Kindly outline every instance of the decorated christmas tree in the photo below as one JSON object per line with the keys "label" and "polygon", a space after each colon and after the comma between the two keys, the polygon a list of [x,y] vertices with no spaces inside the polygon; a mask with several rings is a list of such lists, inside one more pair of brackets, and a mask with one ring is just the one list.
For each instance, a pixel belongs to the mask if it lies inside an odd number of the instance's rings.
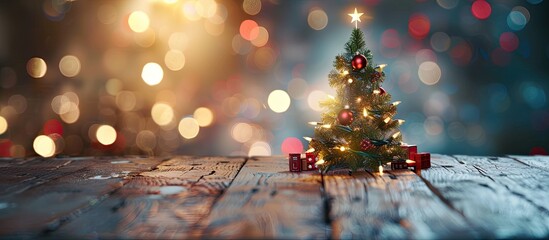
{"label": "decorated christmas tree", "polygon": [[[395,158],[400,159],[404,158],[404,151],[400,146],[402,137],[398,127],[405,121],[395,118],[399,101],[391,102],[391,95],[382,88],[385,77],[383,70],[386,65],[373,66],[373,54],[366,46],[363,32],[355,26],[349,40],[345,45],[345,53],[336,56],[333,64],[334,68],[329,75],[329,85],[336,90],[337,96],[320,103],[327,110],[321,114],[321,122],[310,122],[315,128],[313,138],[305,137],[310,143],[308,152],[315,152],[319,160],[318,165],[324,171],[339,168],[347,168],[354,170],[361,168],[370,169],[375,169]],[[352,22],[360,21],[360,14],[355,10],[355,14],[348,14],[353,18]]]}

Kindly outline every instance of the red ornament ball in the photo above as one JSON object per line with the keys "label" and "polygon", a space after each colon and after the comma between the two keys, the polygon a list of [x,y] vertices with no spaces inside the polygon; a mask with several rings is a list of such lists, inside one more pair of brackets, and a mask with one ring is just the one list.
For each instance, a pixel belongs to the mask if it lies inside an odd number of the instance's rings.
{"label": "red ornament ball", "polygon": [[361,70],[366,67],[367,63],[368,64],[367,60],[365,56],[361,54],[357,54],[359,55],[355,55],[352,60],[351,63],[353,70],[357,71]]}
{"label": "red ornament ball", "polygon": [[379,88],[380,94],[381,95],[382,95],[386,94],[386,90],[382,87]]}
{"label": "red ornament ball", "polygon": [[373,147],[374,146],[369,139],[364,139],[363,141],[362,139],[360,146],[361,146],[361,150],[365,151]]}
{"label": "red ornament ball", "polygon": [[337,117],[340,124],[346,126],[350,125],[354,120],[353,112],[348,109],[343,109],[338,113],[338,117]]}

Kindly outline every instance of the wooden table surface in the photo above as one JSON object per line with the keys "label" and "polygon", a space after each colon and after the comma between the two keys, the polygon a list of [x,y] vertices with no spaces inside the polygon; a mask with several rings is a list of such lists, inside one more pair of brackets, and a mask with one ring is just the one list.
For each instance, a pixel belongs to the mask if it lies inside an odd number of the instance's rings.
{"label": "wooden table surface", "polygon": [[432,157],[432,168],[422,171],[421,177],[408,170],[391,171],[387,169],[383,175],[376,172],[357,171],[350,175],[345,171],[336,171],[322,177],[318,172],[289,173],[287,157],[194,157],[182,156],[166,158],[128,157],[83,157],[48,159],[0,159],[0,238],[108,238],[228,238],[232,239],[255,238],[383,239],[498,238],[549,238],[549,157],[532,156],[484,157],[433,155]]}

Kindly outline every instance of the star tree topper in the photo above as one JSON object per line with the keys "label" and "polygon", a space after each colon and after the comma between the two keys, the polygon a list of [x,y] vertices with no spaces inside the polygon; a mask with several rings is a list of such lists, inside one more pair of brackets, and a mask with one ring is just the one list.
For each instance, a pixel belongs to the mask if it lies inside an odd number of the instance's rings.
{"label": "star tree topper", "polygon": [[351,23],[355,22],[355,28],[358,28],[357,23],[362,21],[360,19],[360,17],[364,14],[362,13],[358,13],[357,8],[356,9],[355,7],[354,12],[355,13],[347,14],[352,17]]}

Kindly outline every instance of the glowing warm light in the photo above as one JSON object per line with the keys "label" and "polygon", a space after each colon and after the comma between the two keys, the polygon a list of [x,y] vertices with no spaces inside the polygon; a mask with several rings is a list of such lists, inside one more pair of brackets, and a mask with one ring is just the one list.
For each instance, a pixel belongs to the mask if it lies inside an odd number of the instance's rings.
{"label": "glowing warm light", "polygon": [[245,20],[241,23],[240,28],[240,34],[242,37],[243,38],[249,41],[255,40],[258,36],[259,34],[258,25],[255,21],[251,20]]}
{"label": "glowing warm light", "polygon": [[[257,27],[259,28],[252,29],[252,31],[258,31],[257,37],[251,41],[252,44],[257,47],[262,47],[266,45],[269,39],[269,34],[266,28],[262,27]],[[250,33],[253,35],[256,33]]]}
{"label": "glowing warm light", "polygon": [[70,109],[66,112],[62,113],[59,115],[62,121],[68,124],[70,124],[74,123],[78,120],[80,115],[80,111],[78,106],[76,103],[72,102],[71,102],[67,105],[69,105],[68,109]]}
{"label": "glowing warm light", "polygon": [[352,83],[353,81],[353,79],[349,78],[348,81],[348,83]]}
{"label": "glowing warm light", "polygon": [[382,73],[384,69],[387,65],[388,64],[383,64],[376,66],[375,70],[380,73]]}
{"label": "glowing warm light", "polygon": [[366,108],[364,108],[363,111],[363,116],[366,117],[368,116],[368,112]]}
{"label": "glowing warm light", "polygon": [[213,0],[200,0],[195,2],[195,9],[198,15],[204,18],[210,18],[214,16],[217,10],[217,3]]}
{"label": "glowing warm light", "polygon": [[391,118],[389,117],[385,118],[384,121],[385,123],[389,123],[390,120],[391,122]]}
{"label": "glowing warm light", "polygon": [[108,125],[102,125],[98,127],[95,135],[99,143],[103,145],[110,145],[114,143],[117,137],[117,135],[116,131],[112,126]]}
{"label": "glowing warm light", "polygon": [[397,132],[392,135],[393,138],[397,138],[401,133],[402,132]]}
{"label": "glowing warm light", "polygon": [[471,11],[474,17],[481,20],[487,19],[491,14],[492,8],[491,10],[491,6],[487,1],[481,0],[477,0],[475,1],[474,1],[471,7]]}
{"label": "glowing warm light", "polygon": [[199,133],[200,127],[198,123],[194,118],[190,117],[185,117],[180,121],[178,126],[178,130],[181,136],[186,139],[190,139],[195,138],[198,134]]}
{"label": "glowing warm light", "polygon": [[150,29],[147,29],[143,32],[134,34],[134,40],[136,44],[142,47],[146,48],[150,47],[155,43],[156,39],[156,35],[155,31],[149,28]]}
{"label": "glowing warm light", "polygon": [[47,67],[46,63],[42,58],[34,57],[27,62],[27,72],[31,77],[36,78],[43,78],[47,71]]}
{"label": "glowing warm light", "polygon": [[429,61],[427,61],[422,63],[419,67],[418,71],[418,75],[420,79],[424,84],[429,85],[433,85],[439,82],[439,81],[441,77],[441,70],[437,63]]}
{"label": "glowing warm light", "polygon": [[310,137],[303,137],[306,141],[311,142],[312,140],[312,138]]}
{"label": "glowing warm light", "polygon": [[136,144],[141,150],[146,151],[153,151],[157,144],[157,140],[155,134],[151,131],[147,130],[143,130],[138,133],[136,137]]}
{"label": "glowing warm light", "polygon": [[180,70],[184,67],[185,63],[185,57],[183,53],[181,51],[172,49],[168,51],[165,55],[164,61],[167,68],[173,71],[178,71]]}
{"label": "glowing warm light", "polygon": [[328,17],[326,13],[321,9],[316,9],[309,12],[307,20],[310,27],[315,30],[321,30],[323,29],[327,26],[328,22]]}
{"label": "glowing warm light", "polygon": [[101,23],[106,24],[110,24],[115,23],[115,22],[117,19],[117,9],[111,5],[109,4],[105,4],[101,6],[100,6],[97,12],[97,17]]}
{"label": "glowing warm light", "polygon": [[168,45],[170,48],[171,49],[183,51],[187,48],[189,40],[189,38],[185,33],[181,32],[175,32],[171,34],[168,40]]}
{"label": "glowing warm light", "polygon": [[258,14],[261,10],[262,6],[262,4],[260,0],[244,0],[242,5],[244,12],[245,12],[250,15],[254,15]]}
{"label": "glowing warm light", "polygon": [[323,123],[315,122],[308,122],[308,124],[315,126],[322,124]]}
{"label": "glowing warm light", "polygon": [[329,124],[325,124],[320,127],[324,128],[328,128],[327,129],[331,128],[331,125]]}
{"label": "glowing warm light", "polygon": [[401,124],[405,123],[405,120],[401,119],[398,120],[399,125],[403,125]]}
{"label": "glowing warm light", "polygon": [[380,94],[381,92],[381,91],[377,89],[372,91],[374,92],[372,93],[376,94]]}
{"label": "glowing warm light", "polygon": [[54,141],[51,137],[44,135],[39,135],[34,139],[33,144],[33,148],[35,152],[39,155],[43,157],[50,157],[54,155],[56,151],[56,145]]}
{"label": "glowing warm light", "polygon": [[141,11],[135,11],[130,14],[130,15],[128,19],[128,24],[131,30],[137,33],[145,32],[149,27],[150,22],[149,17],[147,14]]}
{"label": "glowing warm light", "polygon": [[396,101],[391,104],[394,106],[396,106],[400,104],[402,102],[400,101]]}
{"label": "glowing warm light", "polygon": [[165,126],[171,123],[173,119],[174,115],[174,114],[173,110],[171,106],[165,103],[161,102],[154,104],[151,110],[151,116],[154,122],[161,126]]}
{"label": "glowing warm light", "polygon": [[349,105],[345,105],[344,108],[345,109],[349,109],[351,107]]}
{"label": "glowing warm light", "polygon": [[259,141],[251,145],[250,149],[248,153],[249,156],[270,156],[271,154],[271,148],[269,144],[265,142]]}
{"label": "glowing warm light", "polygon": [[380,165],[379,164],[378,171],[379,169],[379,173],[382,177],[383,173],[383,169],[384,170],[382,166]]}
{"label": "glowing warm light", "polygon": [[232,127],[231,131],[231,135],[234,140],[238,142],[243,143],[247,142],[252,139],[253,133],[253,129],[251,125],[247,123],[237,123]]}
{"label": "glowing warm light", "polygon": [[134,93],[129,91],[120,91],[116,96],[115,101],[118,108],[123,111],[131,111],[135,109],[137,99]]}
{"label": "glowing warm light", "polygon": [[8,123],[6,119],[2,116],[0,116],[0,135],[6,132],[8,128]]}
{"label": "glowing warm light", "polygon": [[206,127],[210,125],[213,121],[213,112],[208,108],[204,107],[200,107],[195,110],[193,115],[194,119],[196,119],[200,127]]}
{"label": "glowing warm light", "polygon": [[122,90],[123,84],[121,80],[114,78],[108,80],[105,86],[107,93],[111,95],[112,96],[116,96],[118,92],[119,92]]}
{"label": "glowing warm light", "polygon": [[313,148],[311,148],[307,150],[306,153],[311,153],[315,151],[315,149]]}
{"label": "glowing warm light", "polygon": [[323,159],[321,159],[319,160],[314,164],[318,166],[320,165],[323,165],[325,162],[325,160]]}
{"label": "glowing warm light", "polygon": [[362,99],[359,97],[356,99],[357,104],[358,103],[360,103]]}
{"label": "glowing warm light", "polygon": [[361,20],[360,18],[363,14],[364,13],[360,13],[357,11],[357,7],[356,9],[355,7],[354,12],[355,13],[347,14],[352,17],[351,23],[355,22],[355,28],[357,28],[357,23],[362,21]]}
{"label": "glowing warm light", "polygon": [[143,68],[141,76],[145,83],[151,86],[157,85],[158,84],[162,81],[164,73],[162,68],[159,64],[152,62],[148,62],[150,63],[145,64]]}
{"label": "glowing warm light", "polygon": [[347,149],[343,146],[342,146],[338,148],[340,149],[339,150],[343,152],[344,151]]}
{"label": "glowing warm light", "polygon": [[268,104],[272,111],[279,113],[285,112],[289,107],[291,103],[291,100],[289,96],[285,91],[281,90],[274,90],[269,94],[268,99]]}
{"label": "glowing warm light", "polygon": [[59,65],[60,72],[65,76],[68,77],[74,77],[78,75],[81,69],[81,66],[80,61],[77,57],[70,55],[66,55],[60,60]]}
{"label": "glowing warm light", "polygon": [[346,70],[344,70],[342,74],[345,76],[349,74],[350,73]]}

